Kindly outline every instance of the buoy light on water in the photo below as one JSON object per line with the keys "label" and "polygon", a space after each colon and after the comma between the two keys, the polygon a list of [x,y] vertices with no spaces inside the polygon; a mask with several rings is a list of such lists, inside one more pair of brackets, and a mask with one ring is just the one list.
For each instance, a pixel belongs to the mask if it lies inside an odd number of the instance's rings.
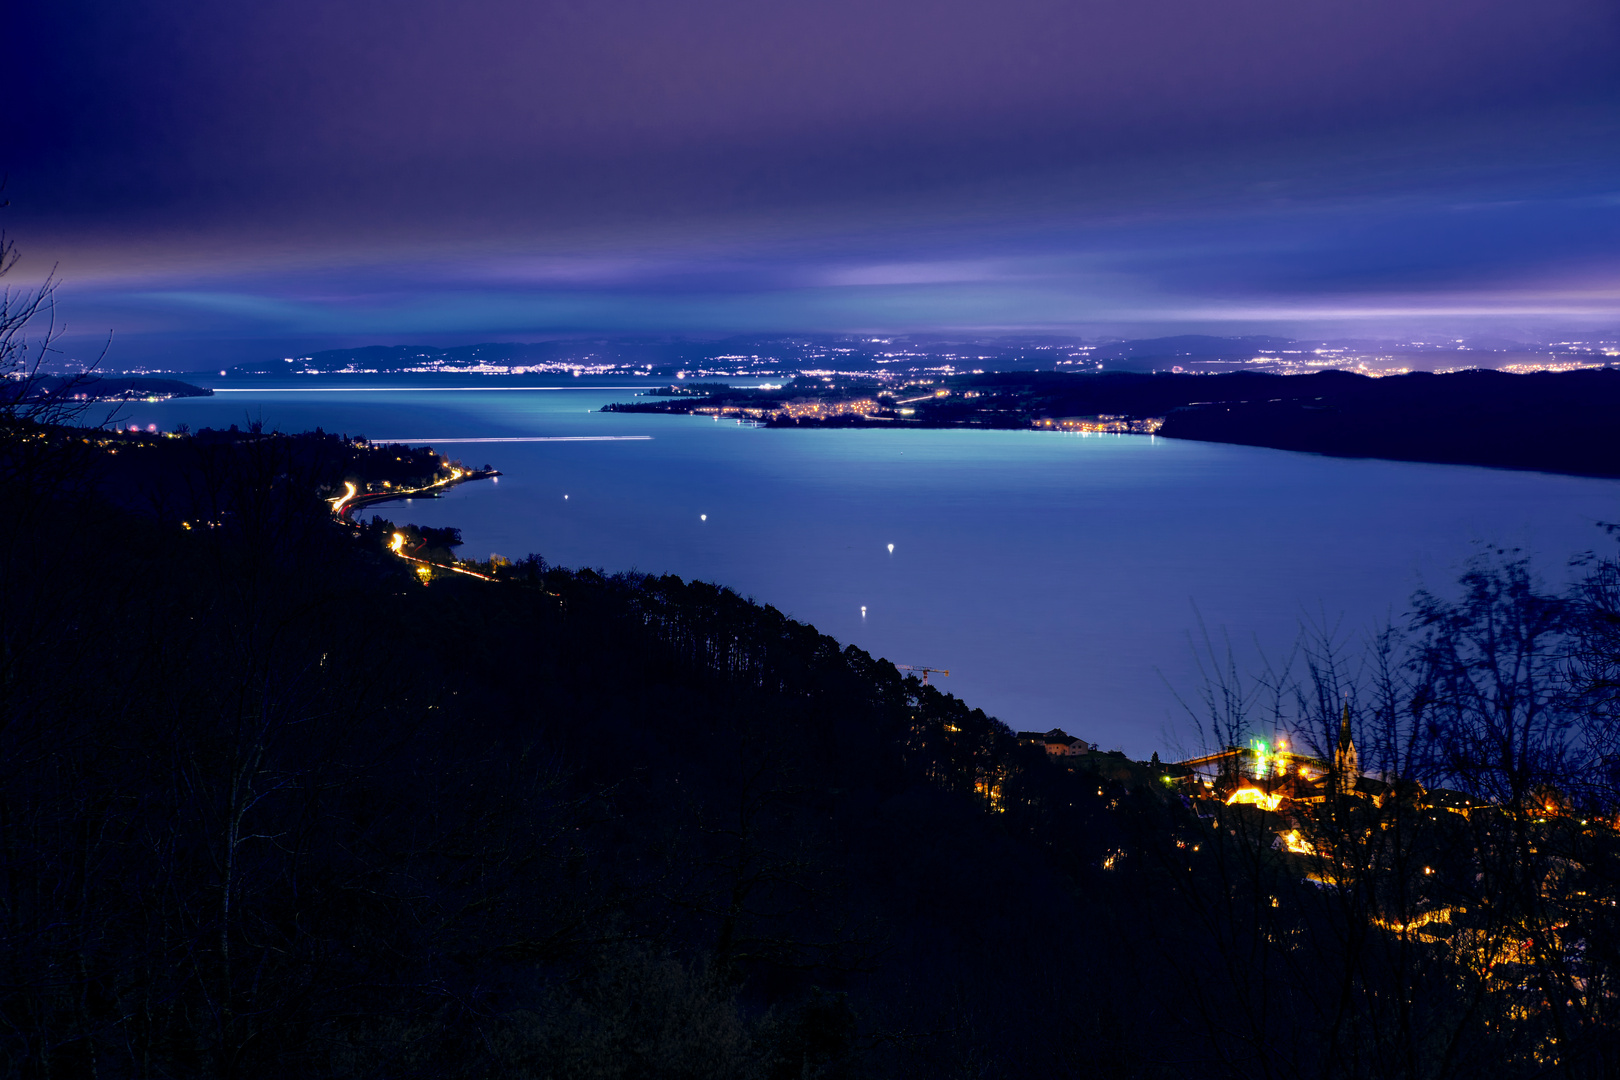
{"label": "buoy light on water", "polygon": [[894,550],[894,544],[890,542],[887,546],[887,549],[890,554],[892,554]]}
{"label": "buoy light on water", "polygon": [[861,615],[864,620],[865,616],[866,618],[867,608],[864,604],[861,609]]}
{"label": "buoy light on water", "polygon": [[708,515],[704,514],[700,514],[700,521],[706,521]]}

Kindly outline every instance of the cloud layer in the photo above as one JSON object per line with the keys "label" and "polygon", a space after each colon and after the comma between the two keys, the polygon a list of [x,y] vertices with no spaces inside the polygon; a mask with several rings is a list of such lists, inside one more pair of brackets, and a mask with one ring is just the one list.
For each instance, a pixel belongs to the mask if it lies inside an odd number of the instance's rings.
{"label": "cloud layer", "polygon": [[197,346],[212,339],[516,335],[594,330],[868,329],[1213,324],[1248,330],[1284,322],[1401,324],[1403,319],[1620,320],[1620,154],[1620,13],[1607,1],[1243,0],[1219,6],[1185,0],[829,0],[817,4],[724,0],[450,4],[418,1],[235,5],[139,0],[31,5],[16,18],[23,69],[8,119],[9,228],[36,260],[61,262],[77,319]]}

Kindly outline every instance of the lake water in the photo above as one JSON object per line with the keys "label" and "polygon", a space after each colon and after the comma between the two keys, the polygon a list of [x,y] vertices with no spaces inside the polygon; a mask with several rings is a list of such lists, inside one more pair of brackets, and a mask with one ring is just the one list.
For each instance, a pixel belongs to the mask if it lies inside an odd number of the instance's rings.
{"label": "lake water", "polygon": [[[462,528],[465,556],[540,554],[556,564],[675,574],[721,582],[879,657],[951,670],[937,684],[1021,730],[1057,728],[1138,756],[1175,753],[1194,741],[1177,694],[1192,699],[1201,684],[1194,642],[1229,637],[1243,665],[1287,654],[1303,622],[1335,622],[1352,638],[1404,610],[1415,587],[1445,587],[1482,543],[1536,551],[1552,577],[1575,552],[1608,547],[1596,522],[1620,520],[1620,482],[1450,466],[1344,459],[1147,437],[959,430],[769,430],[702,418],[600,413],[602,404],[631,397],[634,387],[584,379],[544,388],[513,379],[375,376],[296,381],[220,379],[216,397],[130,406],[124,423],[221,427],[262,418],[268,429],[329,431],[432,443],[452,458],[503,470],[501,480],[464,485],[439,499],[385,505],[375,511],[395,521]],[[623,440],[459,443],[455,439],[641,436]]]}

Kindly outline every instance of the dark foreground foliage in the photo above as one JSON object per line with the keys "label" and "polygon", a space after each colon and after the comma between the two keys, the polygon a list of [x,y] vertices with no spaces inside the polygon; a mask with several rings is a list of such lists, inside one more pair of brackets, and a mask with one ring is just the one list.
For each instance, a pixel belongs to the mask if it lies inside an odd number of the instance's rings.
{"label": "dark foreground foliage", "polygon": [[[1021,1077],[1614,1075],[1603,1008],[1566,1061],[1501,1021],[1539,1025],[1545,994],[1508,999],[1416,937],[1378,938],[1378,904],[1307,881],[1243,807],[1205,821],[1154,778],[1140,785],[1056,767],[993,719],[809,628],[712,584],[551,568],[537,558],[492,570],[500,582],[439,578],[424,587],[366,531],[336,527],[313,492],[332,477],[299,472],[271,440],[199,443],[208,485],[168,476],[164,500],[110,502],[91,458],[13,474],[89,477],[51,490],[11,483],[0,494],[20,547],[0,588],[0,1061],[14,1077]],[[16,460],[43,451],[41,441],[2,448]]]}
{"label": "dark foreground foliage", "polygon": [[161,514],[113,507],[90,482],[59,498],[8,490],[7,508],[23,549],[0,597],[0,1056],[8,1076],[824,1076],[1152,1074],[1163,1055],[1151,1002],[1121,997],[1116,976],[1138,964],[1150,931],[1095,878],[1110,827],[1096,788],[1053,775],[1051,804],[1013,825],[973,790],[983,762],[1016,753],[1004,726],[858,652],[716,586],[517,564],[500,584],[436,580],[429,588],[296,491],[253,443],[242,444],[238,476],[205,486],[213,527],[185,529],[175,482]]}

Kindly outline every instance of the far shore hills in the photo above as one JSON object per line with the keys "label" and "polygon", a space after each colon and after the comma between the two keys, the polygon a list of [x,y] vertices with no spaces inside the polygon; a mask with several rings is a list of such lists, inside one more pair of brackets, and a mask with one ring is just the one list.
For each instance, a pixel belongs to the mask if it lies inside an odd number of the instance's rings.
{"label": "far shore hills", "polygon": [[[1437,374],[1418,371],[1378,377],[1334,369],[1294,375],[1246,371],[1198,373],[1063,370],[960,373],[801,373],[776,382],[750,380],[751,386],[691,377],[607,406],[604,411],[709,415],[780,427],[957,427],[1141,434],[1342,456],[1520,469],[1599,477],[1620,477],[1620,368],[1606,366],[1564,371],[1516,372],[1476,369]],[[37,389],[82,400],[134,402],[213,394],[212,390],[178,379],[109,374],[42,381]]]}
{"label": "far shore hills", "polygon": [[1372,377],[1338,370],[1290,376],[1245,372],[1206,375],[1121,373],[1077,374],[1025,372],[914,379],[881,387],[845,379],[798,378],[778,386],[744,388],[684,382],[631,401],[607,406],[608,411],[698,414],[735,418],[777,427],[965,427],[1143,434],[1345,456],[1532,470],[1620,478],[1620,369],[1599,369],[1521,374],[1485,370]]}

